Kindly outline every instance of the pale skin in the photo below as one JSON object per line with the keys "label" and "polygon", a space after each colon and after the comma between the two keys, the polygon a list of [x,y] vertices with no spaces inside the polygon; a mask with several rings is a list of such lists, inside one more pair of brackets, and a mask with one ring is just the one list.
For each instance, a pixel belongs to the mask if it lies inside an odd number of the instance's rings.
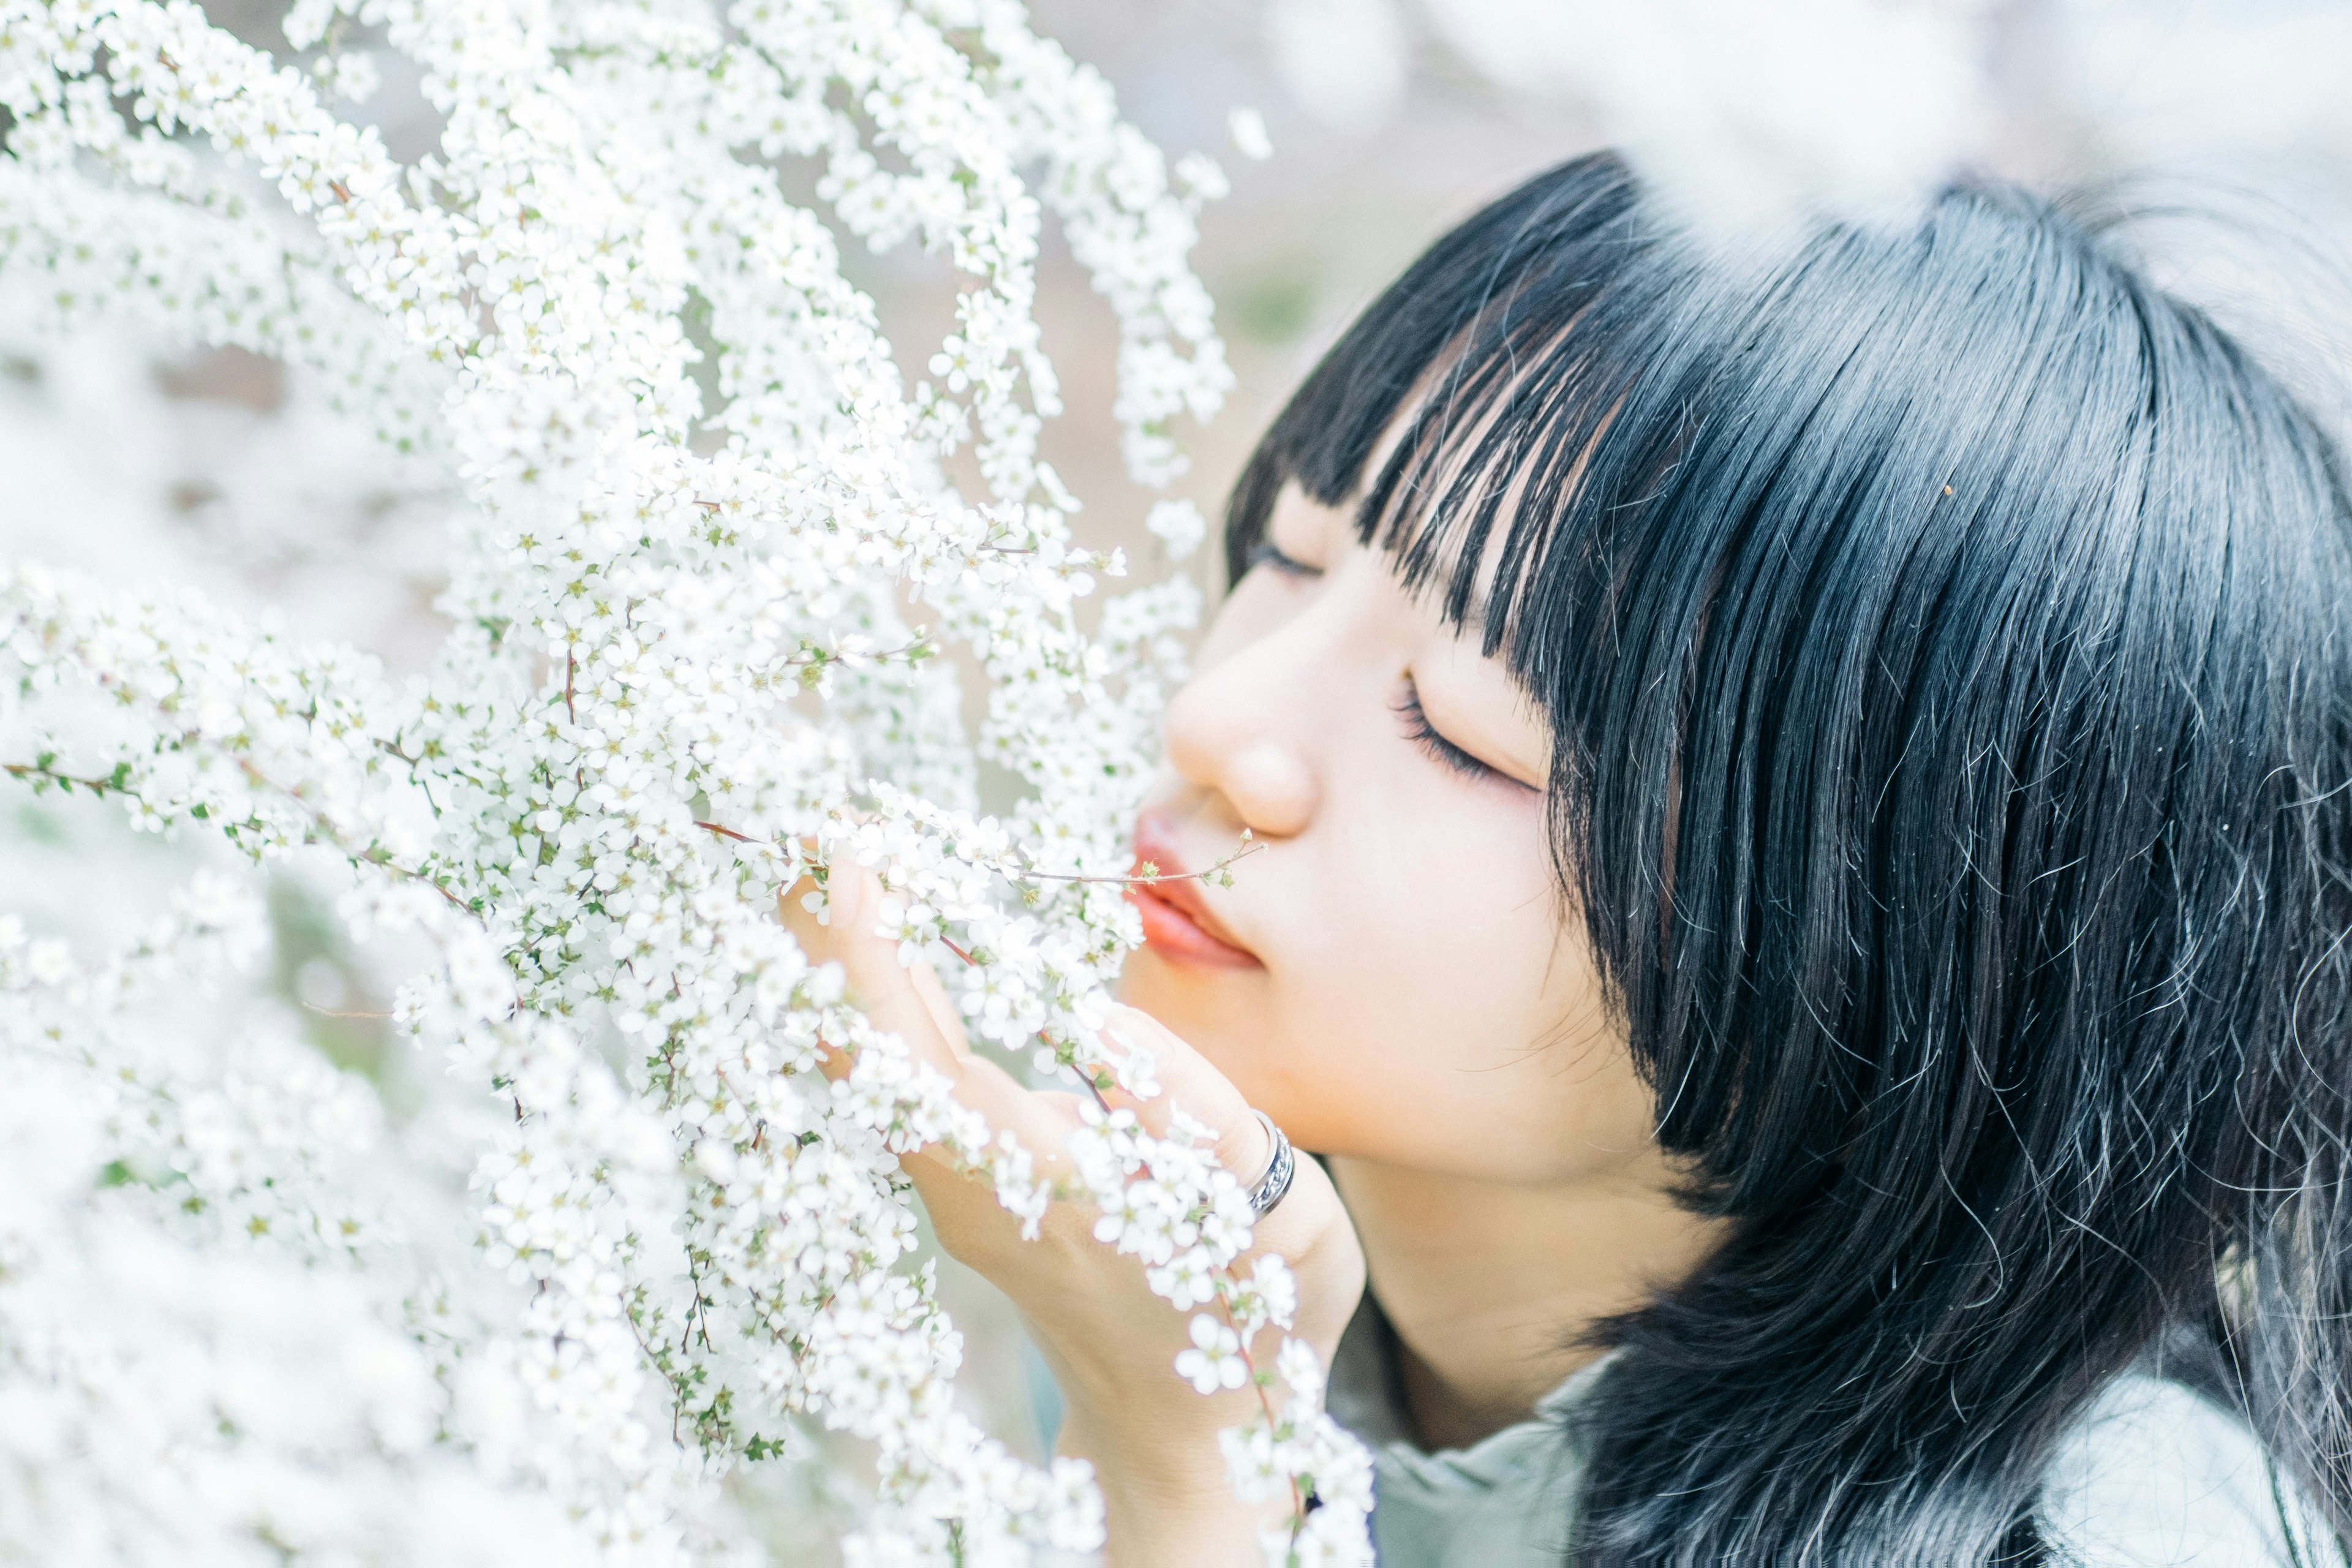
{"label": "pale skin", "polygon": [[[1349,516],[1288,489],[1274,510],[1266,557],[1234,585],[1166,719],[1168,769],[1139,824],[1139,844],[1161,873],[1202,870],[1234,854],[1244,828],[1261,847],[1231,866],[1233,883],[1157,883],[1143,891],[1147,944],[1129,963],[1114,1028],[1157,1052],[1166,1099],[1136,1107],[1151,1122],[1173,1101],[1220,1131],[1219,1157],[1246,1182],[1264,1170],[1269,1152],[1254,1105],[1329,1166],[1301,1160],[1292,1191],[1257,1229],[1258,1245],[1287,1258],[1300,1282],[1297,1330],[1328,1361],[1368,1281],[1399,1334],[1409,1417],[1426,1447],[1461,1447],[1531,1414],[1536,1400],[1596,1353],[1575,1344],[1580,1331],[1694,1269],[1718,1237],[1666,1195],[1676,1174],[1652,1136],[1654,1110],[1553,875],[1542,792],[1549,763],[1548,728],[1504,668],[1402,588],[1383,557],[1355,542]],[[1108,1562],[1120,1567],[1254,1561],[1255,1531],[1289,1501],[1250,1510],[1232,1497],[1213,1435],[1255,1410],[1253,1390],[1202,1397],[1172,1372],[1186,1319],[1148,1292],[1139,1266],[1090,1239],[1091,1215],[1059,1204],[1032,1243],[980,1184],[920,1153],[906,1163],[946,1247],[997,1283],[1022,1310],[1067,1401],[1059,1449],[1095,1464],[1108,1509]],[[1076,1095],[1031,1089],[973,1053],[926,967],[904,968],[857,912],[875,893],[844,885],[828,928],[785,900],[786,916],[816,955],[837,959],[875,1017],[952,1076],[961,1098],[1048,1156],[1078,1123]],[[1271,1331],[1252,1350],[1270,1365]]]}

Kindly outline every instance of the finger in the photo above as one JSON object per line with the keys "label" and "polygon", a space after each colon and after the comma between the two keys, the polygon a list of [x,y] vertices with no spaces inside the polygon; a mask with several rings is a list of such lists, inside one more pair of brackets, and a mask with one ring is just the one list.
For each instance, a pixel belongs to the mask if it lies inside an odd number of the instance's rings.
{"label": "finger", "polygon": [[[901,963],[899,942],[877,930],[877,913],[886,895],[876,874],[853,863],[835,866],[825,890],[824,924],[804,902],[817,884],[806,879],[779,897],[779,915],[814,963],[836,962],[842,966],[850,1001],[881,1030],[900,1036],[914,1055],[955,1079],[971,1059],[969,1044],[955,1010],[930,965],[915,953],[913,963]],[[829,1077],[844,1077],[849,1065],[835,1052],[823,1065]]]}
{"label": "finger", "polygon": [[[822,905],[824,889],[813,876],[804,875],[777,895],[778,918],[813,966],[829,962],[830,927],[821,922],[814,904]],[[829,1079],[845,1078],[852,1065],[845,1055],[821,1038],[819,1042],[819,1068]]]}
{"label": "finger", "polygon": [[1171,1110],[1178,1108],[1210,1129],[1215,1138],[1215,1158],[1242,1182],[1254,1183],[1265,1173],[1274,1154],[1274,1144],[1245,1099],[1226,1076],[1172,1031],[1139,1009],[1118,1005],[1112,1009],[1104,1029],[1118,1046],[1150,1053],[1163,1093],[1148,1101],[1122,1096],[1149,1131],[1165,1137]]}
{"label": "finger", "polygon": [[[1001,1066],[972,1052],[960,1018],[931,965],[916,953],[912,963],[901,963],[902,943],[878,927],[877,914],[886,894],[876,873],[848,862],[834,867],[826,890],[824,924],[802,901],[816,884],[807,879],[780,898],[780,913],[813,961],[841,964],[850,1002],[879,1030],[900,1037],[913,1057],[948,1078],[956,1100],[982,1117],[991,1133],[1008,1130],[1028,1150],[1041,1176],[1058,1171],[1072,1114],[1057,1115]],[[963,1189],[975,1184],[957,1155],[934,1145],[908,1153],[901,1162],[929,1204],[969,1207]],[[839,1051],[828,1051],[821,1066],[828,1078],[847,1077],[854,1065]]]}

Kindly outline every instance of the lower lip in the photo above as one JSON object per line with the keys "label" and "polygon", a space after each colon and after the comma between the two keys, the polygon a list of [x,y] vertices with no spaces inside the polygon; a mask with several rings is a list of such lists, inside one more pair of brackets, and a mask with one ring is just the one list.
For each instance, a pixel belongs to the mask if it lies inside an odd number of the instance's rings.
{"label": "lower lip", "polygon": [[1264,967],[1253,954],[1213,937],[1181,910],[1156,893],[1150,884],[1131,884],[1127,894],[1140,914],[1146,944],[1158,954],[1173,961],[1205,967],[1234,969],[1258,969]]}

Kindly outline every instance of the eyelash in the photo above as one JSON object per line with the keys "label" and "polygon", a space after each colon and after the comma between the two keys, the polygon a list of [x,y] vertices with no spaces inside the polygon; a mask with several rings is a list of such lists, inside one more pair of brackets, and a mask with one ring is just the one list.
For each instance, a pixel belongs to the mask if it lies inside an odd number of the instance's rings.
{"label": "eyelash", "polygon": [[1414,683],[1407,677],[1402,694],[1391,707],[1405,724],[1408,738],[1440,764],[1463,776],[1475,779],[1500,777],[1495,769],[1445,739],[1429,722]]}
{"label": "eyelash", "polygon": [[1262,541],[1252,548],[1247,558],[1247,565],[1251,570],[1264,564],[1286,576],[1307,577],[1320,575],[1319,569],[1288,556],[1270,541]]}

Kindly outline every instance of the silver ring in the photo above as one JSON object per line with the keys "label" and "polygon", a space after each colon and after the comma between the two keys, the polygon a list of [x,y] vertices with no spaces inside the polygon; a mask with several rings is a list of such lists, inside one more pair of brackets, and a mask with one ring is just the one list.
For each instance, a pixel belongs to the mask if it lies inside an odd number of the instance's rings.
{"label": "silver ring", "polygon": [[1265,1112],[1253,1108],[1253,1112],[1271,1138],[1272,1151],[1265,1172],[1250,1189],[1247,1194],[1254,1220],[1261,1219],[1280,1203],[1288,1191],[1295,1174],[1296,1162],[1292,1145],[1286,1137]]}

